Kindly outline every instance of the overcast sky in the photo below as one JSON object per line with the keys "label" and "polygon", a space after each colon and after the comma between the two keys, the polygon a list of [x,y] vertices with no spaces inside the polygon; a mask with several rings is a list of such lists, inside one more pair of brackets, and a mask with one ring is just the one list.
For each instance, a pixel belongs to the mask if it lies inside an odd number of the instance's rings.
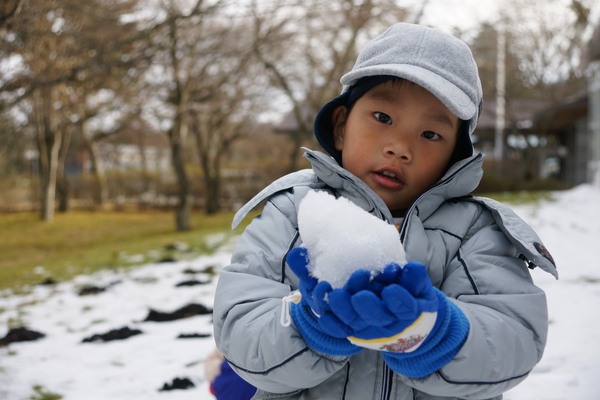
{"label": "overcast sky", "polygon": [[[473,28],[481,21],[486,20],[494,20],[498,9],[496,0],[430,0],[425,10],[422,23],[434,26],[450,32],[456,27],[466,30]],[[422,0],[406,0],[407,4],[416,4],[422,2]]]}

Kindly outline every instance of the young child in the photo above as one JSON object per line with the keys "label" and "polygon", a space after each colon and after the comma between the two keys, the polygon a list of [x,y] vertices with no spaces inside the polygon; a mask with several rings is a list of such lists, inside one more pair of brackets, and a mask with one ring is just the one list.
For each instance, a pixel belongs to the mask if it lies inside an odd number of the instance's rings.
{"label": "young child", "polygon": [[[467,44],[438,30],[399,22],[365,46],[351,71],[342,77],[343,93],[324,106],[315,120],[316,139],[331,156],[308,150],[305,155],[313,167],[284,177],[271,184],[240,210],[232,223],[236,226],[250,210],[267,199],[261,215],[256,217],[241,236],[231,262],[220,274],[214,306],[214,326],[217,345],[236,372],[259,389],[254,399],[501,399],[502,393],[522,382],[541,358],[546,342],[548,322],[545,294],[533,284],[528,268],[539,267],[557,277],[554,262],[535,233],[509,209],[494,201],[467,195],[477,187],[482,175],[483,154],[474,155],[470,138],[481,112],[482,92],[477,68]],[[297,214],[300,201],[310,190],[325,191],[346,198],[377,217],[397,226],[409,262],[403,269],[391,264],[378,276],[356,271],[343,288],[334,289],[326,282],[318,282],[306,269],[311,262],[298,231]],[[302,299],[291,305],[291,323],[286,323],[285,300],[298,288]]]}

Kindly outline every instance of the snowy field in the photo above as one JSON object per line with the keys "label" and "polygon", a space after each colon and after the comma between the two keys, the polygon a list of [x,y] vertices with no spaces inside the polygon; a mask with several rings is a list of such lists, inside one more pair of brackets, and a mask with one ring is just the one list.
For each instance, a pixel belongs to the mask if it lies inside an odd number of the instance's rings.
{"label": "snowy field", "polygon": [[[23,325],[46,336],[34,341],[12,343],[0,349],[0,400],[43,399],[32,389],[38,385],[40,392],[61,394],[64,400],[212,399],[203,376],[203,361],[213,348],[211,316],[207,314],[161,322],[146,320],[150,310],[169,314],[191,304],[200,304],[212,309],[216,281],[210,271],[217,271],[228,263],[232,246],[228,242],[216,254],[199,257],[191,261],[153,264],[123,271],[106,271],[90,276],[81,276],[72,281],[49,286],[38,286],[28,295],[16,296],[5,293],[0,296],[0,338],[5,337],[9,326]],[[537,269],[532,272],[535,282],[548,293],[551,322],[548,345],[543,359],[524,383],[504,395],[506,400],[559,400],[600,398],[600,265],[596,251],[600,250],[600,189],[580,185],[573,190],[555,193],[553,201],[514,207],[515,211],[534,227],[557,262],[560,281]],[[91,340],[93,336],[122,328],[137,334],[125,339],[108,341]],[[159,390],[173,383],[176,378],[187,379],[195,385],[184,390]],[[105,290],[95,294],[79,295],[81,289],[92,286]]]}

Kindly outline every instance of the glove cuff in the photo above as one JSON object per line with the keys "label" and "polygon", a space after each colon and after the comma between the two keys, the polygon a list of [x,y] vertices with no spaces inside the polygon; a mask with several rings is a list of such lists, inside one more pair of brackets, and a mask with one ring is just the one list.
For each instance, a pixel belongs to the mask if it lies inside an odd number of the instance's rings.
{"label": "glove cuff", "polygon": [[412,378],[422,378],[438,370],[448,363],[459,351],[467,337],[470,327],[468,320],[460,308],[453,303],[447,300],[444,294],[435,289],[445,312],[443,320],[439,321],[439,326],[432,331],[432,334],[418,349],[411,353],[401,353],[383,352],[383,356],[391,369],[400,374]]}
{"label": "glove cuff", "polygon": [[363,339],[351,336],[348,338],[350,342],[359,346],[379,351],[396,352],[405,352],[409,353],[417,350],[422,344],[426,343],[427,338],[436,330],[439,325],[437,321],[444,318],[438,316],[438,312],[423,312],[411,325],[407,327],[401,332],[393,336],[371,339]]}
{"label": "glove cuff", "polygon": [[356,354],[362,350],[362,348],[354,345],[345,338],[335,338],[323,332],[320,327],[316,318],[308,308],[301,303],[291,303],[291,314],[295,324],[304,339],[309,346],[320,353],[337,356],[350,356]]}

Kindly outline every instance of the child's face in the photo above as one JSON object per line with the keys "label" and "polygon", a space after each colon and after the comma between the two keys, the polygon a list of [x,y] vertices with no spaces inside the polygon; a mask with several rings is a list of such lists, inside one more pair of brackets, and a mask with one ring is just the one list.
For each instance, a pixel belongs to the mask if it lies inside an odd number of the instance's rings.
{"label": "child's face", "polygon": [[333,112],[334,138],[336,149],[342,152],[343,167],[362,180],[383,199],[388,208],[396,215],[402,215],[418,197],[439,180],[444,172],[456,145],[459,120],[444,104],[431,93],[422,87],[407,81],[389,81],[372,88],[355,103],[349,114],[344,106],[338,108]]}

